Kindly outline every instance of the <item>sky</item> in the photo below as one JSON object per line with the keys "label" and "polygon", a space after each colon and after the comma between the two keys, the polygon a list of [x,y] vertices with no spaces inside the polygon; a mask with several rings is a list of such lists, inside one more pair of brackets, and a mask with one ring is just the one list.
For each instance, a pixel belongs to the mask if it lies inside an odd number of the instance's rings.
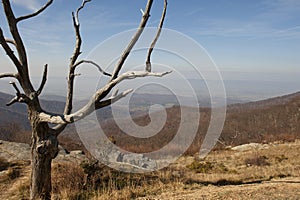
{"label": "sky", "polygon": [[[181,33],[194,40],[203,47],[220,70],[225,80],[246,80],[293,81],[299,83],[300,67],[300,0],[213,0],[209,1],[199,0],[184,1],[180,0],[169,0],[167,15],[164,27]],[[41,15],[21,23],[19,28],[28,51],[31,75],[37,77],[41,75],[44,63],[49,63],[49,77],[66,76],[69,58],[72,54],[75,39],[72,24],[71,13],[81,4],[81,0],[68,1],[64,0],[54,0],[53,4]],[[130,0],[126,1],[116,0],[106,1],[94,0],[85,7],[80,14],[81,29],[83,40],[83,59],[96,46],[112,36],[121,32],[137,28],[141,18],[140,8],[144,9],[147,0]],[[46,1],[30,0],[12,0],[13,8],[17,16],[30,13],[41,7]],[[160,18],[163,4],[163,0],[155,0],[153,6],[148,26],[156,27]],[[0,72],[8,72],[15,69],[2,51],[0,51]],[[9,36],[4,15],[1,6],[0,15],[0,25],[7,36]]]}

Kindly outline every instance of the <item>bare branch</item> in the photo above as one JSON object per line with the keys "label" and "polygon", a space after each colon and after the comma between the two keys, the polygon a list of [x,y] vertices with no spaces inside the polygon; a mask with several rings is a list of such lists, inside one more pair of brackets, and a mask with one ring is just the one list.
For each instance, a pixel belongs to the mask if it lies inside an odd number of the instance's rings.
{"label": "bare branch", "polygon": [[160,36],[164,22],[167,10],[167,4],[168,4],[167,0],[164,0],[164,8],[162,14],[161,19],[159,24],[157,33],[152,43],[151,44],[150,49],[149,47],[146,63],[146,71],[151,72],[152,68],[151,63],[151,56],[154,48]]}
{"label": "bare branch", "polygon": [[93,61],[87,60],[82,60],[80,61],[74,65],[74,69],[75,68],[84,63],[87,63],[92,65],[96,67],[97,67],[98,71],[104,75],[108,76],[112,76],[112,75],[104,71],[98,64]]}
{"label": "bare branch", "polygon": [[83,4],[78,8],[76,12],[76,17],[73,11],[73,14],[72,12],[73,25],[75,30],[76,38],[76,42],[73,55],[72,56],[70,60],[69,70],[68,85],[68,91],[66,103],[65,107],[64,114],[70,114],[72,110],[73,104],[74,83],[75,76],[75,72],[77,66],[79,66],[75,64],[78,58],[81,53],[81,47],[82,41],[80,31],[79,14],[80,10],[82,10],[87,2],[89,2],[92,0],[85,0],[81,3]]}
{"label": "bare branch", "polygon": [[[41,122],[46,122],[59,125],[52,129],[56,135],[60,134],[69,123],[73,123],[85,117],[91,113],[95,110],[111,104],[127,95],[131,90],[126,91],[118,95],[116,91],[109,99],[103,100],[110,92],[114,86],[126,79],[132,79],[140,77],[152,76],[161,77],[172,72],[157,73],[153,73],[149,71],[135,71],[123,73],[119,77],[119,73],[131,51],[140,37],[145,27],[150,16],[150,11],[154,0],[148,0],[143,16],[140,23],[139,28],[124,51],[115,68],[112,76],[106,72],[98,65],[92,61],[83,60],[76,63],[76,61],[81,53],[80,51],[81,47],[80,22],[79,24],[78,14],[80,10],[84,8],[85,3],[90,1],[84,1],[79,9],[78,7],[76,14],[72,12],[73,20],[73,24],[75,29],[76,37],[76,43],[73,55],[71,58],[68,82],[68,89],[67,102],[65,108],[64,115],[58,115],[44,112],[40,113],[40,118]],[[99,71],[105,75],[111,76],[110,80],[104,87],[100,89],[92,96],[87,104],[79,110],[71,114],[72,110],[72,104],[75,73],[76,67],[84,63],[88,63],[93,65],[97,67]],[[166,1],[165,3],[165,7],[163,12],[163,16],[159,27],[161,28],[165,17],[166,9]],[[158,39],[160,32],[157,35],[153,46],[154,49],[155,44]]]}
{"label": "bare branch", "polygon": [[53,124],[59,124],[64,125],[69,124],[74,122],[74,120],[73,120],[67,116],[65,117],[62,115],[53,114],[48,112],[43,112],[39,114],[39,117],[41,122],[45,122]]}
{"label": "bare branch", "polygon": [[85,0],[81,3],[83,4],[77,9],[76,14],[76,22],[79,26],[79,21],[78,18],[79,20],[79,15],[80,9],[81,11],[84,7],[86,3],[91,2],[91,0]]}
{"label": "bare branch", "polygon": [[23,103],[28,103],[30,100],[26,95],[22,94],[21,93],[17,86],[15,82],[11,81],[10,83],[14,88],[16,91],[16,97],[15,97],[8,103],[5,105],[9,106],[13,105],[13,104],[18,102]]}
{"label": "bare branch", "polygon": [[4,74],[0,74],[0,79],[3,78],[13,78],[18,79],[18,74],[10,73],[2,73]]}
{"label": "bare branch", "polygon": [[[10,31],[15,42],[19,57],[20,63],[22,64],[23,68],[27,68],[27,57],[25,47],[22,40],[18,30],[17,23],[17,21],[11,7],[10,1],[8,0],[2,0],[3,7],[4,9],[8,24],[9,24]],[[23,75],[20,71],[20,75],[22,76]]]}
{"label": "bare branch", "polygon": [[112,95],[112,97],[106,100],[98,102],[95,103],[95,109],[97,110],[110,105],[114,103],[123,98],[133,91],[133,89],[128,89],[130,90],[125,91],[120,94],[116,95]]}
{"label": "bare branch", "polygon": [[80,32],[79,13],[81,9],[83,9],[86,2],[87,1],[83,1],[82,5],[78,8],[76,12],[76,17],[73,11],[72,14],[73,24],[76,36],[76,43],[75,45],[73,54],[70,60],[69,68],[68,83],[68,89],[66,103],[64,111],[64,114],[70,114],[72,110],[73,106],[73,101],[74,85],[75,75],[75,71],[76,67],[80,64],[75,64],[78,58],[81,53],[81,47],[82,41]]}
{"label": "bare branch", "polygon": [[3,33],[2,29],[0,27],[0,43],[6,53],[11,60],[13,62],[19,72],[21,70],[22,66],[18,59],[15,55],[13,51],[9,46],[7,40],[4,36]]}
{"label": "bare branch", "polygon": [[[128,72],[124,73],[115,79],[110,82],[102,88],[97,91],[96,92],[91,98],[87,104],[79,110],[72,114],[59,115],[45,112],[41,112],[39,115],[40,119],[41,122],[45,122],[55,124],[59,124],[64,125],[68,124],[73,123],[82,119],[93,112],[95,108],[99,109],[103,107],[105,105],[109,105],[119,99],[125,96],[133,90],[129,90],[121,94],[104,101],[101,102],[101,98],[102,100],[111,90],[115,85],[127,79],[134,79],[134,78],[150,76],[157,77],[161,77],[171,73],[171,71],[166,72],[162,73],[157,73],[142,71],[130,71],[132,72]],[[59,126],[54,129],[60,130],[63,127]]]}
{"label": "bare branch", "polygon": [[73,55],[71,58],[71,62],[70,66],[74,66],[75,63],[81,53],[81,51],[80,53],[82,41],[80,31],[79,14],[80,11],[84,8],[85,4],[91,1],[92,0],[85,0],[81,3],[83,4],[78,8],[76,12],[76,17],[73,11],[72,13],[73,25],[75,30],[76,38],[76,43]]}
{"label": "bare branch", "polygon": [[6,104],[6,106],[10,106],[16,103],[25,103],[27,104],[30,100],[27,96],[23,94],[19,94],[19,96],[14,97],[10,102]]}
{"label": "bare branch", "polygon": [[37,11],[33,13],[28,15],[22,16],[16,19],[16,21],[17,23],[23,20],[25,20],[36,16],[40,14],[41,13],[52,4],[53,0],[49,0],[46,4]]}
{"label": "bare branch", "polygon": [[119,90],[117,88],[113,93],[111,97],[112,98],[118,95]]}
{"label": "bare branch", "polygon": [[148,0],[148,2],[145,9],[144,14],[142,17],[140,24],[137,31],[124,51],[121,57],[116,66],[112,76],[111,78],[111,82],[112,80],[117,78],[120,71],[129,55],[131,51],[140,37],[147,23],[150,16],[150,13],[153,2],[153,0]]}
{"label": "bare branch", "polygon": [[127,95],[134,90],[130,89],[116,96],[100,102],[94,102],[93,104],[89,104],[87,105],[82,109],[73,114],[67,115],[63,115],[65,116],[49,113],[43,112],[39,114],[40,121],[54,124],[58,124],[61,125],[53,129],[54,131],[58,131],[62,129],[65,125],[76,122],[82,119],[91,113],[96,109],[99,109],[112,104],[113,103],[119,100]]}
{"label": "bare branch", "polygon": [[17,97],[14,97],[11,101],[6,104],[6,106],[10,106],[18,102],[19,102],[19,97],[15,96]]}
{"label": "bare branch", "polygon": [[10,84],[13,86],[17,93],[16,93],[18,97],[21,93],[17,86],[15,82],[11,81]]}
{"label": "bare branch", "polygon": [[6,39],[8,38],[5,39],[6,43],[11,44],[15,46],[16,46],[16,42],[14,40],[10,39]]}
{"label": "bare branch", "polygon": [[44,70],[42,79],[39,89],[38,88],[37,92],[38,97],[41,93],[45,85],[47,80],[48,67],[47,63],[44,67]]}
{"label": "bare branch", "polygon": [[[85,4],[91,1],[92,0],[84,0],[81,5],[77,10],[76,13],[76,17],[73,11],[72,16],[73,24],[76,36],[76,42],[73,54],[71,58],[70,59],[69,69],[68,82],[68,90],[66,99],[66,103],[64,111],[64,115],[66,115],[70,114],[73,108],[73,103],[74,83],[75,77],[79,75],[75,73],[76,67],[80,65],[81,64],[80,62],[76,63],[77,60],[81,53],[82,38],[81,37],[80,31],[79,12],[84,8]],[[64,122],[63,125],[59,125],[53,128],[53,130],[57,136],[65,129],[66,125]]]}
{"label": "bare branch", "polygon": [[14,14],[9,0],[2,0],[2,2],[5,14],[9,27],[9,29],[15,43],[15,46],[18,53],[18,58],[15,56],[13,52],[9,47],[3,36],[2,29],[0,32],[0,42],[2,46],[16,67],[18,71],[19,77],[19,81],[25,93],[29,96],[34,90],[29,75],[28,62],[27,57],[27,53],[22,39],[19,33],[19,31],[17,25],[17,21]]}

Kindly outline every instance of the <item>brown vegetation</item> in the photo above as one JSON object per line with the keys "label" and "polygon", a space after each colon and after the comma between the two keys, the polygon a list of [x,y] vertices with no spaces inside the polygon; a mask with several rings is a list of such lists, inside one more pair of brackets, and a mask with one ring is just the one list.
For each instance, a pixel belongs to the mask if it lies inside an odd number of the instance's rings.
{"label": "brown vegetation", "polygon": [[[129,174],[117,171],[104,166],[94,161],[86,161],[81,163],[71,162],[55,162],[53,165],[53,199],[64,199],[68,200],[77,199],[149,199],[219,199],[241,199],[251,199],[255,198],[266,199],[271,199],[276,197],[280,194],[283,199],[296,199],[300,192],[295,188],[299,188],[300,168],[300,159],[298,155],[300,148],[300,140],[293,143],[277,143],[269,144],[267,149],[254,149],[246,151],[220,150],[212,152],[205,160],[201,160],[196,156],[187,156],[180,158],[177,162],[166,168],[153,173],[139,174]],[[28,198],[29,192],[29,163],[19,162],[8,163],[7,161],[0,161],[3,170],[0,176],[1,180],[0,189],[6,193],[0,195],[0,199],[24,199]],[[14,170],[19,170],[18,175],[11,178],[6,175],[12,173],[6,170],[14,166]],[[264,163],[266,160],[268,164]]]}
{"label": "brown vegetation", "polygon": [[[291,142],[300,137],[300,114],[299,110],[300,104],[300,93],[262,101],[245,104],[240,104],[229,106],[227,111],[227,115],[223,130],[216,149],[225,147],[229,145],[237,145],[254,142],[263,143],[267,143],[276,141]],[[130,136],[120,130],[113,120],[108,120],[101,124],[106,134],[114,137],[118,146],[129,151],[143,153],[158,150],[170,142],[176,134],[181,120],[181,109],[188,109],[191,115],[198,110],[186,107],[174,106],[166,109],[167,115],[167,120],[162,130],[153,137],[144,139],[136,138]],[[200,125],[195,140],[186,153],[188,155],[192,155],[199,151],[203,139],[207,131],[210,119],[210,108],[200,108],[201,117],[200,122],[191,120],[185,123],[199,123]],[[143,126],[149,123],[149,117],[147,114],[133,118],[136,123]],[[188,138],[189,130],[186,130]]]}

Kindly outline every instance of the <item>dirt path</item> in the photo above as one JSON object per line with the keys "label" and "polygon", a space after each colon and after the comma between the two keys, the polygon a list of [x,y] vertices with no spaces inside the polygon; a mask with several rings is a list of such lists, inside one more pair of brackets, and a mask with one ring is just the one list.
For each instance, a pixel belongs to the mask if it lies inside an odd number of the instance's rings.
{"label": "dirt path", "polygon": [[300,178],[295,179],[284,179],[276,181],[264,182],[263,183],[253,184],[221,186],[222,187],[209,185],[210,186],[195,186],[191,188],[176,191],[172,192],[165,192],[158,196],[151,196],[143,198],[139,198],[145,200],[145,199],[178,200],[207,199],[211,199],[215,200],[219,199],[234,200],[246,199],[250,200],[257,199],[272,200],[276,199],[278,200],[283,199],[296,200],[300,200]]}

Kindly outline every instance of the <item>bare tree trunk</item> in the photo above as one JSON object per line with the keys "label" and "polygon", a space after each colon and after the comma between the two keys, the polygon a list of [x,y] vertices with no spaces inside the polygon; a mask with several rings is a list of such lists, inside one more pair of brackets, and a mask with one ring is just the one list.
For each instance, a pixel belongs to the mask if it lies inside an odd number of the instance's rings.
{"label": "bare tree trunk", "polygon": [[[30,199],[34,200],[39,199],[46,200],[50,200],[51,198],[51,164],[52,158],[45,155],[40,154],[33,150],[32,153],[32,163],[31,182]],[[34,150],[35,146],[35,145],[31,146]]]}
{"label": "bare tree trunk", "polygon": [[38,199],[45,200],[51,200],[51,192],[52,188],[51,183],[51,166],[52,160],[57,156],[58,150],[58,142],[57,137],[51,134],[48,124],[39,122],[35,112],[31,112],[29,109],[30,119],[32,127],[32,138],[31,151],[32,161],[31,165],[32,169],[31,174],[31,182],[30,199],[34,200]]}

